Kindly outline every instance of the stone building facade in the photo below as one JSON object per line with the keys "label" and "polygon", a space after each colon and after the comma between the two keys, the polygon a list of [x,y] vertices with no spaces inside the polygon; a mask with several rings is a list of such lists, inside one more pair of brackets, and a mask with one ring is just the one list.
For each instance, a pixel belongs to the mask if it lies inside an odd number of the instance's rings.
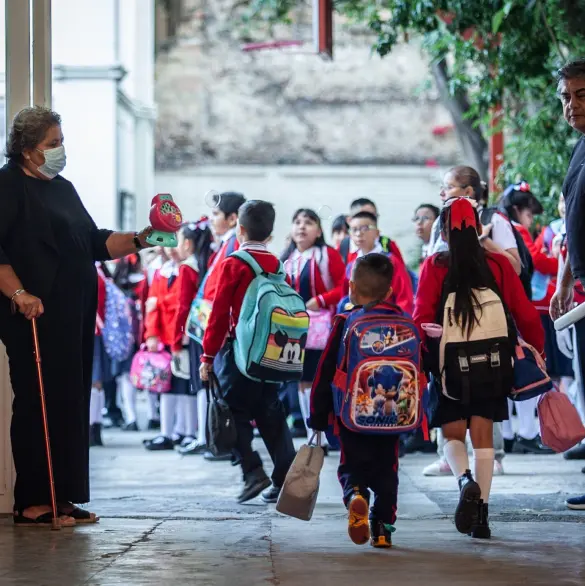
{"label": "stone building facade", "polygon": [[[382,59],[371,51],[374,38],[362,28],[351,25],[336,17],[334,61],[328,62],[312,54],[310,13],[304,11],[293,26],[252,32],[242,27],[242,3],[235,0],[183,0],[179,14],[174,14],[173,38],[158,37],[163,49],[157,54],[156,95],[159,112],[156,145],[156,164],[159,169],[166,170],[213,164],[300,165],[424,164],[431,159],[447,165],[458,158],[458,145],[453,132],[437,133],[435,129],[449,127],[450,119],[431,83],[427,60],[416,42],[400,45],[393,53]],[[293,49],[243,52],[242,43],[252,38],[259,41],[273,38],[306,40],[305,45]]]}

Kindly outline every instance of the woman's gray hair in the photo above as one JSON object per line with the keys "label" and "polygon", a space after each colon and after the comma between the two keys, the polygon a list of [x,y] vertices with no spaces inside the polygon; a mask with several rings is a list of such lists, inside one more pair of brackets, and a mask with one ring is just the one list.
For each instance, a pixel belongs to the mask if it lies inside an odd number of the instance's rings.
{"label": "woman's gray hair", "polygon": [[34,106],[22,109],[15,117],[11,128],[9,134],[6,147],[6,157],[16,162],[21,162],[24,150],[28,149],[32,150],[43,141],[49,129],[56,125],[61,125],[61,119],[60,115],[48,108],[40,106]]}

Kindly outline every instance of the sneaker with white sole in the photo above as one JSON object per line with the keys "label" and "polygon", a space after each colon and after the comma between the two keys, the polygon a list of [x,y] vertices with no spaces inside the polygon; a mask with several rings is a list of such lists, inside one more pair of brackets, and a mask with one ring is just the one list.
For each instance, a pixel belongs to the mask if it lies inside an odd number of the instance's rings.
{"label": "sneaker with white sole", "polygon": [[495,460],[494,463],[493,475],[496,476],[501,476],[505,474],[503,465],[501,461]]}
{"label": "sneaker with white sole", "polygon": [[585,511],[585,495],[580,496],[567,499],[566,504],[569,509],[574,510],[580,510]]}
{"label": "sneaker with white sole", "polygon": [[449,465],[446,460],[440,459],[424,468],[423,473],[424,476],[436,477],[437,476],[450,476],[453,474]]}

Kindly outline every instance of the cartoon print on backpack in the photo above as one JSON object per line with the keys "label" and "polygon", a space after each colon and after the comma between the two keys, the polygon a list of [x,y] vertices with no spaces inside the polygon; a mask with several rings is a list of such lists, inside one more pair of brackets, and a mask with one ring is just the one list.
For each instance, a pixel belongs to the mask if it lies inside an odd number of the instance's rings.
{"label": "cartoon print on backpack", "polygon": [[398,353],[402,355],[408,354],[415,350],[411,343],[416,340],[411,328],[398,326],[387,328],[376,326],[367,329],[361,337],[360,344],[360,350],[368,354],[370,351],[377,355],[379,355],[391,349],[396,348]]}
{"label": "cartoon print on backpack", "polygon": [[392,367],[384,367],[376,370],[373,375],[368,378],[368,387],[372,389],[372,394],[374,410],[374,414],[380,417],[388,417],[397,415],[397,406],[396,401],[402,381],[403,373]]}
{"label": "cartoon print on backpack", "polygon": [[307,336],[309,317],[306,311],[290,313],[283,309],[278,307],[271,313],[270,334],[262,357],[260,361],[260,366],[280,373],[283,381],[298,378],[302,373]]}
{"label": "cartoon print on backpack", "polygon": [[283,331],[277,331],[274,335],[274,339],[277,345],[281,347],[282,351],[278,361],[288,364],[302,364],[302,360],[303,352],[306,346],[307,338],[307,334],[303,333],[299,340],[289,340],[288,334]]}
{"label": "cartoon print on backpack", "polygon": [[416,422],[418,413],[417,390],[418,383],[416,373],[411,363],[407,362],[396,362],[390,365],[376,361],[367,363],[360,368],[361,372],[356,379],[357,391],[353,396],[351,409],[354,413],[353,418],[357,426],[364,428],[397,428],[410,426]]}

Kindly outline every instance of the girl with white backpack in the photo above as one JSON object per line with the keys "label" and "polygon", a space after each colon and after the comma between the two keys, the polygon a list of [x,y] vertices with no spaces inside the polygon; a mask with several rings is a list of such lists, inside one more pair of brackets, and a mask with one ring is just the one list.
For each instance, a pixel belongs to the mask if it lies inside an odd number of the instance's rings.
{"label": "girl with white backpack", "polygon": [[[544,347],[544,332],[535,308],[528,300],[520,279],[506,257],[485,251],[480,242],[481,225],[477,210],[468,198],[457,198],[446,204],[441,214],[444,237],[449,246],[449,251],[433,255],[424,264],[421,274],[414,318],[421,331],[429,359],[427,367],[433,375],[438,401],[432,420],[432,427],[440,427],[446,439],[445,456],[459,484],[460,499],[455,516],[455,525],[460,532],[478,538],[489,538],[491,534],[488,522],[488,503],[494,468],[493,423],[508,420],[507,394],[513,389],[513,354],[517,327],[524,340],[542,354]],[[471,473],[465,439],[468,428],[474,450],[475,470]],[[427,336],[428,323],[442,326],[441,340]]]}

